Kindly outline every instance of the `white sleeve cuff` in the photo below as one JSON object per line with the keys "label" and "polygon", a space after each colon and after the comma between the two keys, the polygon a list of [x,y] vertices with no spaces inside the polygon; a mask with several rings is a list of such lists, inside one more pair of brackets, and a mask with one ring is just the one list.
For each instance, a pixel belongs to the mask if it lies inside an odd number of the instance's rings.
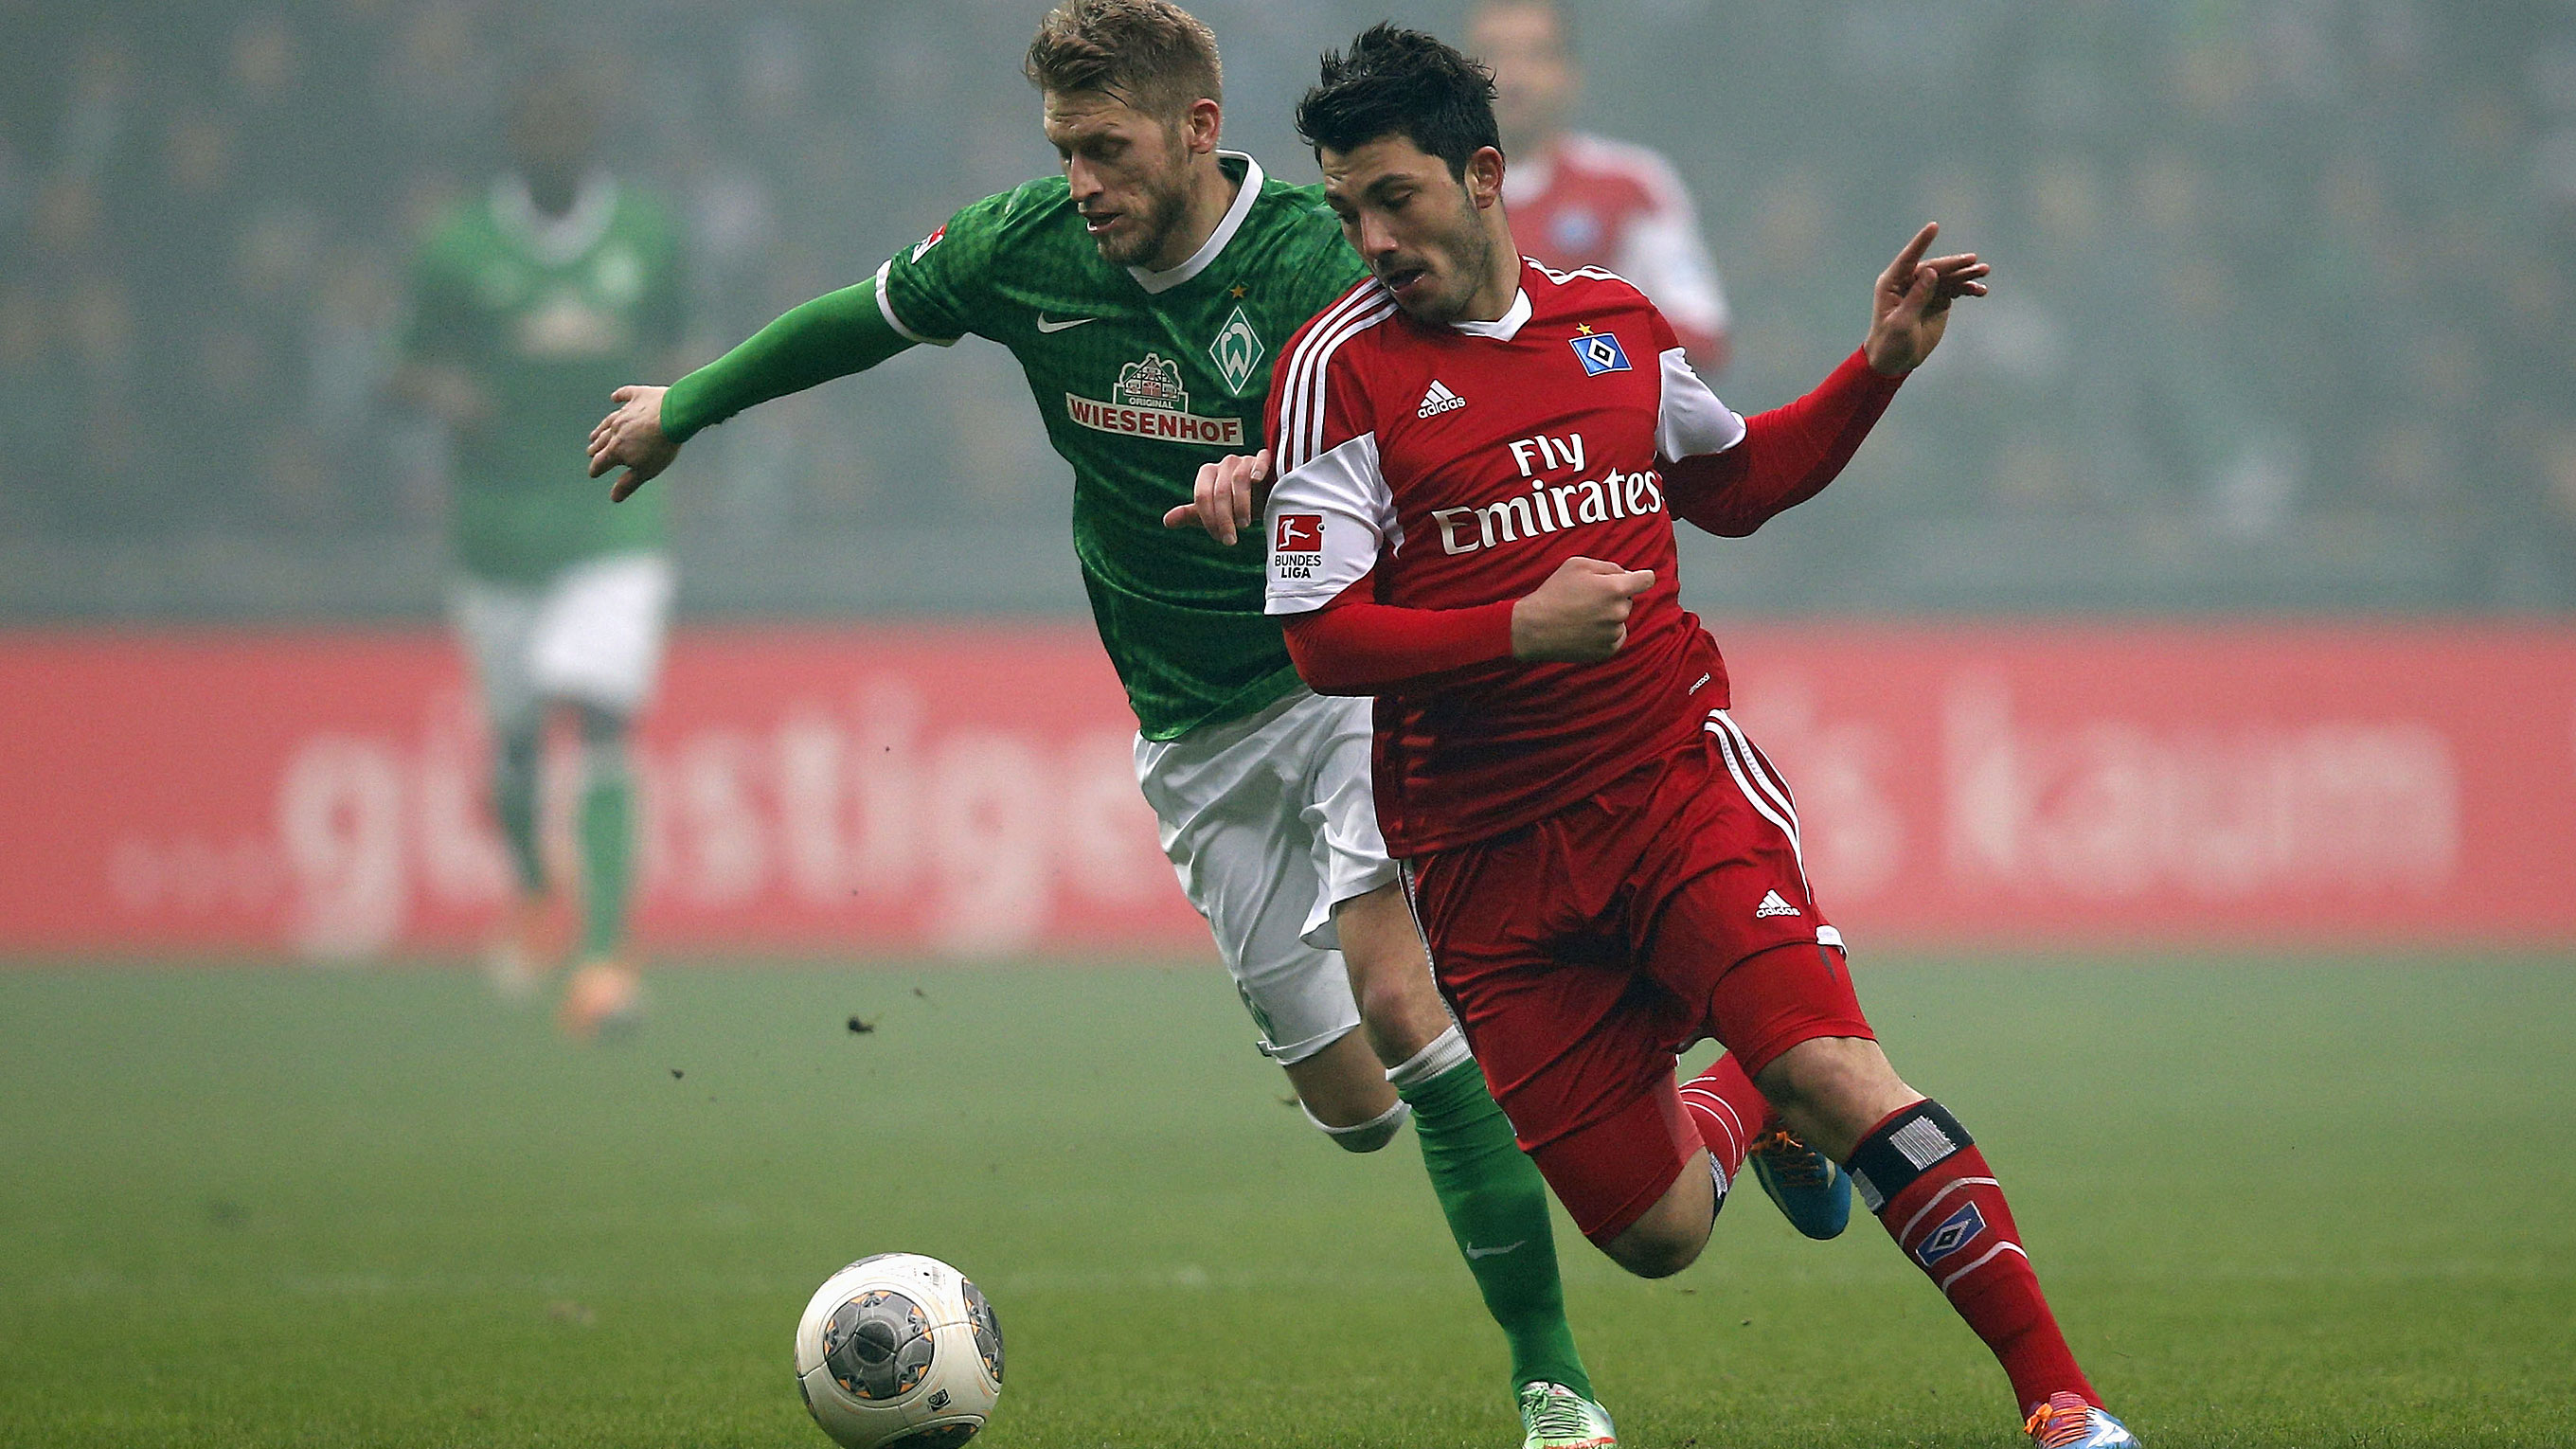
{"label": "white sleeve cuff", "polygon": [[891,303],[887,287],[892,262],[890,258],[880,266],[875,276],[875,298],[882,317],[894,331],[913,342],[945,347],[953,345],[958,339],[953,337],[944,339],[924,335],[909,326],[898,316]]}

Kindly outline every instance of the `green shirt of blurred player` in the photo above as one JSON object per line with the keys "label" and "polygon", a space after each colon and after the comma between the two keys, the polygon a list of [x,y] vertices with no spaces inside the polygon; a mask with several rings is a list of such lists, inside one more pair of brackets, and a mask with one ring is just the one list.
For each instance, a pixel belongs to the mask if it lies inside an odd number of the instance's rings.
{"label": "green shirt of blurred player", "polygon": [[451,548],[458,573],[450,611],[472,663],[495,738],[493,800],[520,886],[518,905],[490,960],[497,985],[516,993],[533,987],[564,949],[538,825],[543,731],[552,715],[574,715],[584,741],[580,818],[585,964],[565,996],[564,1023],[578,1035],[632,1011],[636,988],[625,945],[634,817],[624,738],[658,668],[672,583],[659,504],[616,509],[584,485],[574,441],[612,389],[641,369],[666,365],[681,331],[682,296],[673,228],[658,204],[595,165],[596,105],[580,79],[568,70],[530,86],[511,111],[511,171],[441,220],[417,260],[402,387],[449,425]]}
{"label": "green shirt of blurred player", "polygon": [[1534,1446],[1576,1442],[1558,1431],[1563,1398],[1591,1391],[1564,1316],[1544,1189],[1439,1001],[1376,824],[1368,774],[1368,706],[1305,691],[1265,605],[1266,553],[1258,539],[1217,538],[1190,521],[1202,469],[1259,444],[1274,357],[1293,332],[1368,275],[1314,188],[1268,179],[1248,156],[1218,150],[1220,74],[1213,35],[1169,0],[1067,0],[1043,20],[1027,62],[1063,172],[973,204],[863,282],[793,310],[725,357],[668,388],[626,387],[591,437],[593,475],[625,467],[611,494],[622,499],[671,464],[685,439],[749,406],[869,367],[911,346],[978,334],[1008,346],[1021,365],[1054,447],[1074,468],[1073,540],[1097,626],[1139,721],[1138,775],[1186,894],[1206,918],[1263,1039],[1315,1123],[1354,1152],[1383,1147],[1411,1114],[1437,1196],[1512,1354],[1513,1377]]}

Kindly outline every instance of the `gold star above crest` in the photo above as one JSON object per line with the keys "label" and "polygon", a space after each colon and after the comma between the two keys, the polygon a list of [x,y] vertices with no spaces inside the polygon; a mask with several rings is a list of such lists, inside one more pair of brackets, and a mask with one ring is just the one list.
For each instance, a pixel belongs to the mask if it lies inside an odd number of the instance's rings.
{"label": "gold star above crest", "polygon": [[1578,324],[1578,332],[1582,335],[1593,335],[1594,329],[1588,324]]}
{"label": "gold star above crest", "polygon": [[1239,301],[1248,295],[1248,285],[1238,284],[1230,289],[1230,296]]}

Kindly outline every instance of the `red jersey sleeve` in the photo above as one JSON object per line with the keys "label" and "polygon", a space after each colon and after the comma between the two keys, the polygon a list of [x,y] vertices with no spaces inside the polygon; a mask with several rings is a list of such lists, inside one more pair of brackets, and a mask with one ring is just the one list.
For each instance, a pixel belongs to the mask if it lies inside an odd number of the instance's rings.
{"label": "red jersey sleeve", "polygon": [[1377,435],[1361,373],[1367,331],[1393,313],[1395,303],[1377,283],[1364,283],[1312,320],[1290,341],[1274,367],[1267,419],[1276,476],[1266,503],[1266,524],[1270,550],[1266,611],[1280,615],[1307,613],[1330,605],[1402,539],[1397,509],[1380,464]]}
{"label": "red jersey sleeve", "polygon": [[1814,390],[1790,404],[1758,414],[1742,425],[1741,441],[1722,452],[1674,457],[1666,468],[1666,492],[1675,514],[1714,534],[1747,537],[1773,516],[1814,496],[1836,477],[1855,452],[1904,380],[1879,375],[1857,350]]}
{"label": "red jersey sleeve", "polygon": [[1401,693],[1433,685],[1441,675],[1511,657],[1512,599],[1460,609],[1407,608],[1375,602],[1373,572],[1352,583],[1336,601],[1322,608],[1292,617],[1285,626],[1286,647],[1303,680],[1318,693],[1348,695]]}

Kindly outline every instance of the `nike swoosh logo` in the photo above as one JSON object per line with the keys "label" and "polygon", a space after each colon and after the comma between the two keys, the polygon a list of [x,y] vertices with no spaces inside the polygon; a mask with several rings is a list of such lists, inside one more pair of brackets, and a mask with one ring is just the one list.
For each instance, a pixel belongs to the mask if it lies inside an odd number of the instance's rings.
{"label": "nike swoosh logo", "polygon": [[1482,1248],[1470,1246],[1464,1250],[1466,1257],[1474,1260],[1511,1253],[1525,1244],[1527,1240],[1520,1240],[1508,1245]]}
{"label": "nike swoosh logo", "polygon": [[1050,334],[1089,323],[1100,319],[1094,317],[1082,317],[1060,320],[1051,320],[1042,311],[1034,324],[1041,334]]}

